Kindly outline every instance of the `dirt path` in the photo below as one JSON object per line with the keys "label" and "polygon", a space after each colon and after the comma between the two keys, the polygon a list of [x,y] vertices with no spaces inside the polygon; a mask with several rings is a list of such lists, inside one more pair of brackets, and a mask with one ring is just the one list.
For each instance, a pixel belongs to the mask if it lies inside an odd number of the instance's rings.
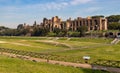
{"label": "dirt path", "polygon": [[24,60],[28,60],[36,62],[46,62],[52,64],[57,64],[67,66],[79,67],[84,68],[90,68],[91,70],[92,66],[88,64],[85,64],[76,63],[66,62],[60,61],[50,60],[44,59],[36,58],[28,56],[24,56],[10,53],[3,52],[1,53],[0,54],[3,55],[8,56],[14,58],[20,58]]}
{"label": "dirt path", "polygon": [[76,63],[68,62],[59,61],[51,60],[44,59],[36,58],[28,56],[19,55],[10,53],[2,52],[0,52],[1,55],[10,56],[8,57],[15,58],[19,58],[24,60],[28,60],[36,62],[46,62],[52,64],[56,64],[65,66],[69,66],[76,67],[85,68],[97,70],[103,70],[108,71],[114,73],[120,73],[120,68],[118,68],[108,67],[95,65],[85,64]]}
{"label": "dirt path", "polygon": [[14,45],[24,46],[36,48],[42,48],[44,47],[37,46],[33,46],[29,44],[25,44],[16,42],[10,42],[4,41],[0,41],[1,44],[5,43],[8,44],[6,43]]}
{"label": "dirt path", "polygon": [[0,41],[1,45],[3,43],[7,43],[4,41]]}
{"label": "dirt path", "polygon": [[55,41],[51,40],[34,40],[36,41],[44,43],[54,44],[55,46],[59,45],[63,45],[69,47],[70,49],[74,48],[72,46],[68,44]]}

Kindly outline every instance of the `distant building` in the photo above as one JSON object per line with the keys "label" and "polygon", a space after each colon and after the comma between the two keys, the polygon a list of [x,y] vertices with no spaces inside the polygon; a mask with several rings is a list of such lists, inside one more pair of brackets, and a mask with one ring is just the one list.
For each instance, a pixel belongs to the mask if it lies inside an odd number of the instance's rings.
{"label": "distant building", "polygon": [[75,31],[81,26],[87,26],[88,31],[95,30],[107,30],[107,19],[105,18],[100,17],[94,18],[89,17],[85,18],[83,18],[79,17],[73,20],[70,18],[65,21],[61,21],[63,20],[61,19],[57,16],[54,17],[53,17],[50,19],[44,18],[42,23],[38,24],[37,25],[36,20],[33,25],[33,26],[26,25],[26,23],[23,24],[24,29],[29,29],[30,32],[34,31],[33,30],[33,28],[37,28],[37,27],[41,28],[45,27],[46,28],[51,32],[56,28],[63,29],[65,29],[69,31],[70,30],[71,31]]}
{"label": "distant building", "polygon": [[43,20],[42,26],[47,28],[51,31],[55,30],[54,29],[54,28],[65,29],[73,31],[75,31],[79,28],[77,27],[83,26],[87,26],[88,30],[88,31],[95,30],[107,30],[107,19],[105,18],[100,18],[102,17],[97,18],[93,18],[89,17],[85,18],[78,17],[77,19],[71,20],[71,18],[70,18],[65,21],[63,21],[57,16],[53,17],[51,18],[53,19],[49,19],[45,18]]}

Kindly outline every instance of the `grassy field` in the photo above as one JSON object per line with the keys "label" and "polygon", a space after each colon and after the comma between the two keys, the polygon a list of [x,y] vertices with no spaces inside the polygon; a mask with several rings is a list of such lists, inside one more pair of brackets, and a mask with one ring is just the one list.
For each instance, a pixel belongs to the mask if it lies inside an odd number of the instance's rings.
{"label": "grassy field", "polygon": [[54,58],[51,59],[58,60],[73,62],[77,62],[84,63],[84,60],[81,58],[84,56],[90,56],[91,58],[89,62],[89,63],[93,63],[95,61],[99,59],[114,60],[120,61],[120,56],[118,55],[120,52],[120,43],[119,43],[116,45],[111,45],[110,42],[114,39],[97,38],[59,38],[55,37],[57,38],[47,37],[0,37],[0,47],[5,48],[9,48],[19,50],[29,51],[33,52],[44,53],[55,55],[57,55],[60,57]]}
{"label": "grassy field", "polygon": [[54,65],[45,63],[40,63],[29,61],[27,61],[15,58],[11,58],[3,56],[0,55],[0,73],[106,73],[108,72],[95,70],[85,69],[78,68],[68,67],[58,65]]}

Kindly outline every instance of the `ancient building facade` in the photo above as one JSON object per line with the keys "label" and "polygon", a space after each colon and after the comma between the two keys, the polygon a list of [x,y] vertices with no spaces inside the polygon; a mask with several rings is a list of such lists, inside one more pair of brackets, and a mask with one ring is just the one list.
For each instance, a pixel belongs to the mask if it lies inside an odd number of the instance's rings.
{"label": "ancient building facade", "polygon": [[52,31],[55,29],[53,28],[65,29],[73,31],[76,31],[78,27],[83,26],[87,26],[88,30],[88,31],[95,30],[107,30],[107,19],[99,17],[100,18],[90,18],[92,17],[83,18],[79,17],[73,20],[72,21],[70,17],[68,20],[64,21],[63,21],[57,16],[54,17],[51,18],[53,19],[49,19],[45,18],[44,17],[42,25],[43,27],[47,27],[48,29],[48,30]]}

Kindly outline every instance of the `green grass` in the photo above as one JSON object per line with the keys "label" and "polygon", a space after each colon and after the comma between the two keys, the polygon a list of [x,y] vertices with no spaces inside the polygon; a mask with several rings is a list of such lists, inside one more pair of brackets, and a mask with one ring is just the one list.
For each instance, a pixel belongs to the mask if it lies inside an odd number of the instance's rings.
{"label": "green grass", "polygon": [[11,58],[3,56],[0,56],[0,73],[107,73],[109,72],[95,70],[87,69],[78,68],[68,67],[57,65],[58,64],[54,65],[45,63],[40,63],[29,61],[27,61],[15,58]]}
{"label": "green grass", "polygon": [[[19,50],[29,51],[36,52],[40,52],[48,50],[56,50],[57,49],[58,50],[64,48],[62,49],[67,48],[69,47],[66,46],[61,44],[57,44],[57,46],[54,42],[53,44],[48,42],[49,43],[45,42],[41,42],[43,41],[36,39],[38,40],[34,39],[36,40],[30,40],[29,38],[29,41],[27,37],[26,41],[24,37],[24,39],[19,39],[11,38],[7,39],[3,38],[5,39],[0,39],[0,41],[8,42],[6,43],[2,43],[1,42],[0,47],[7,48],[9,48]],[[47,41],[49,41],[48,39]]]}
{"label": "green grass", "polygon": [[[10,48],[12,49],[28,51],[35,52],[43,53],[47,53],[55,55],[59,55],[59,57],[55,58],[54,57],[51,59],[58,60],[73,62],[77,62],[84,63],[84,61],[82,57],[85,56],[90,56],[91,58],[90,63],[92,63],[99,59],[115,60],[120,61],[120,58],[118,54],[120,54],[120,43],[119,43],[116,45],[110,45],[110,42],[114,39],[98,38],[69,38],[71,39],[65,38],[59,38],[59,39],[52,37],[0,37],[0,41],[9,42],[7,43],[0,43],[0,47],[6,48]],[[18,44],[13,44],[15,43],[20,43]],[[20,45],[21,44],[23,45]]]}

